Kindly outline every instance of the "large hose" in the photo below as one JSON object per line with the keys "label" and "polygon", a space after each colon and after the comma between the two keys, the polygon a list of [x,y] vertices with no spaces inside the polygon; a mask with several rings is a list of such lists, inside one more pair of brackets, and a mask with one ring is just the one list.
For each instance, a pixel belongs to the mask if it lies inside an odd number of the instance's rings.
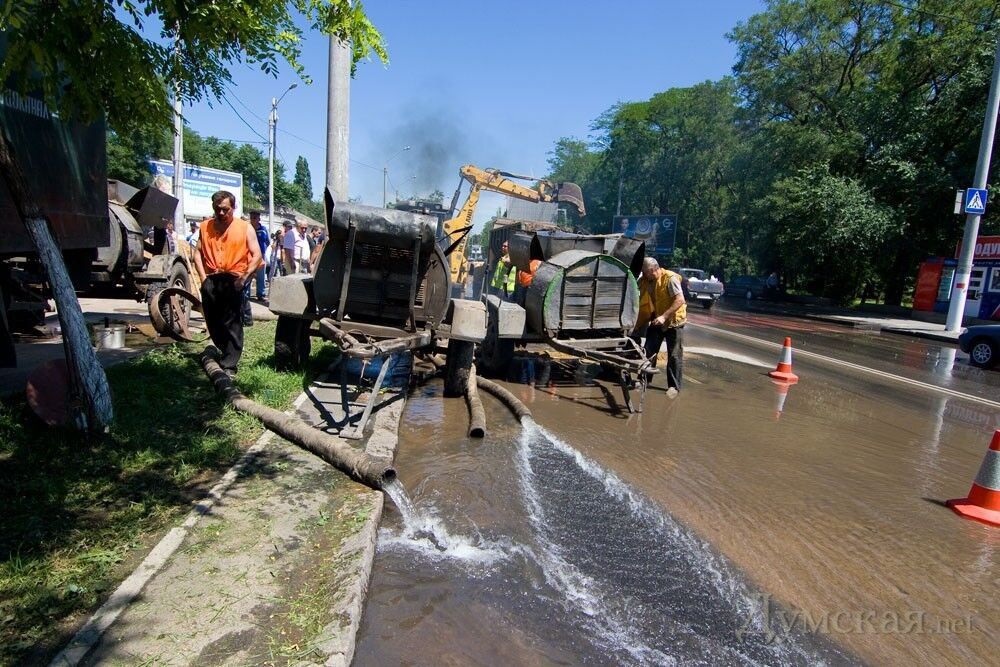
{"label": "large hose", "polygon": [[475,364],[470,369],[466,390],[464,394],[470,415],[470,424],[468,433],[469,437],[482,438],[485,436],[486,426],[486,420],[484,408],[478,394],[477,383],[477,376]]}
{"label": "large hose", "polygon": [[520,422],[527,418],[531,418],[531,412],[525,405],[510,392],[501,386],[489,380],[476,376],[476,382],[479,387],[496,397],[508,407],[515,415]]}
{"label": "large hose", "polygon": [[316,455],[356,481],[377,490],[396,479],[396,473],[389,462],[369,455],[353,448],[334,437],[311,427],[298,418],[259,404],[244,396],[233,384],[229,376],[219,365],[209,350],[215,349],[210,347],[202,354],[201,361],[203,368],[219,394],[223,396],[238,410],[256,417],[270,430],[283,438]]}

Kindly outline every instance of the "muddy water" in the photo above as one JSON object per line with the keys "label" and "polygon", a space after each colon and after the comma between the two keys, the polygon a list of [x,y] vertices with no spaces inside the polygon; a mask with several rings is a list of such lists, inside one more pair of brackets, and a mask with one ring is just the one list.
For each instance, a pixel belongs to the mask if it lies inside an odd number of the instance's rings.
{"label": "muddy water", "polygon": [[[993,432],[1000,424],[1000,413],[980,405],[799,360],[795,368],[802,381],[782,392],[762,374],[775,363],[770,353],[692,328],[687,334],[686,390],[673,402],[654,390],[647,397],[645,414],[631,417],[608,408],[609,389],[559,386],[538,390],[520,388],[540,423],[636,489],[712,545],[749,578],[750,584],[799,616],[792,625],[807,625],[864,661],[881,664],[995,664],[1000,651],[999,569],[1000,530],[961,519],[940,503],[967,494]],[[782,617],[771,616],[768,625],[780,637]]]}
{"label": "muddy water", "polygon": [[463,438],[466,415],[461,401],[442,401],[435,390],[428,390],[408,402],[397,466],[411,482],[411,505],[390,508],[379,541],[379,551],[355,661],[358,665],[409,664],[664,664],[700,662],[707,664],[847,664],[854,660],[823,638],[815,639],[795,630],[781,642],[769,641],[762,613],[755,613],[758,594],[727,562],[658,507],[556,435],[531,423],[522,428],[491,401],[491,433],[483,442]]}

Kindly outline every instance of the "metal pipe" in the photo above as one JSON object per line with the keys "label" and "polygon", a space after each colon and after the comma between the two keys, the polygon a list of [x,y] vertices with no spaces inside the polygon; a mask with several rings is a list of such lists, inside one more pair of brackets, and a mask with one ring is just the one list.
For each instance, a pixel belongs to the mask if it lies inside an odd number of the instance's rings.
{"label": "metal pipe", "polygon": [[[968,213],[966,220],[962,243],[962,250],[956,270],[946,323],[946,331],[951,332],[960,331],[962,325],[980,220],[980,214]],[[986,189],[991,156],[1000,102],[1000,40],[998,40],[996,48],[992,75],[973,185],[974,189]]]}

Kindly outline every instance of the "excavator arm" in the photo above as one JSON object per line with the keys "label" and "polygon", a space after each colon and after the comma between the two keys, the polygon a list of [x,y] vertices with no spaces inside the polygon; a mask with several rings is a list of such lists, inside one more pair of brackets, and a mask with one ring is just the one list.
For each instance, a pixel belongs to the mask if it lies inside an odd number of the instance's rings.
{"label": "excavator arm", "polygon": [[533,188],[519,184],[510,179],[531,180],[535,179],[493,169],[482,169],[473,165],[465,165],[460,170],[461,181],[452,206],[453,211],[464,180],[470,183],[470,193],[454,218],[443,221],[443,230],[448,240],[448,252],[452,284],[462,284],[466,277],[468,265],[465,255],[465,243],[472,226],[472,218],[482,190],[501,193],[523,200],[535,202],[565,202],[573,205],[582,217],[586,213],[581,189],[574,183],[555,184],[546,180],[540,180]]}

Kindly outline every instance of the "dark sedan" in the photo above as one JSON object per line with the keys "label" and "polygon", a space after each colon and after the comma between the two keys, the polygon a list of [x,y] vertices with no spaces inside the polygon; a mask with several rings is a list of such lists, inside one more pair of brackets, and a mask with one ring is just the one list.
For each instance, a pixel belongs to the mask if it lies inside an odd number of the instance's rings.
{"label": "dark sedan", "polygon": [[763,278],[747,275],[739,276],[726,283],[725,290],[725,296],[737,298],[744,298],[748,300],[755,299],[764,299],[766,292],[766,283]]}
{"label": "dark sedan", "polygon": [[970,355],[970,364],[980,368],[991,368],[1000,363],[1000,324],[994,325],[976,325],[970,327],[958,338],[960,349]]}

